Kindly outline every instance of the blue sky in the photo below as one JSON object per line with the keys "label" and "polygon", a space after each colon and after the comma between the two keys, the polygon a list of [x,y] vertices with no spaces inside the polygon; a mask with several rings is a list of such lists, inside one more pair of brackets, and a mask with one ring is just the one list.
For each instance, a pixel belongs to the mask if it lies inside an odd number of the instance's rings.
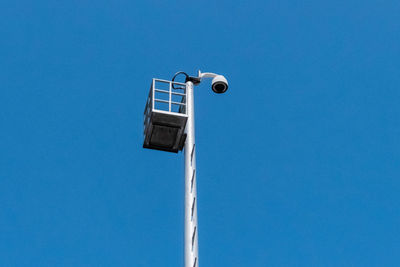
{"label": "blue sky", "polygon": [[222,73],[229,79],[230,87],[226,94],[215,95],[207,82],[195,88],[200,266],[400,266],[400,260],[400,123],[400,36],[400,1],[204,1],[200,2],[176,1],[6,1],[0,3],[0,266],[183,266],[183,155],[142,149],[142,115],[152,77],[170,79],[176,71],[182,70],[194,75],[198,70]]}

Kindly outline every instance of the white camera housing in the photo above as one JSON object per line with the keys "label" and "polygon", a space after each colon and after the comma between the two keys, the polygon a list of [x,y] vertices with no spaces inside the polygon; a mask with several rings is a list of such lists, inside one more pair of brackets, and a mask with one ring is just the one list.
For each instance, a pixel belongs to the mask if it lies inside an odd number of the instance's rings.
{"label": "white camera housing", "polygon": [[222,75],[220,75],[213,73],[201,73],[199,70],[199,77],[200,79],[207,78],[213,78],[211,83],[212,85],[212,90],[216,93],[218,94],[225,93],[228,88],[228,82],[226,78]]}
{"label": "white camera housing", "polygon": [[214,77],[212,81],[212,89],[214,92],[219,94],[222,93],[226,92],[226,91],[228,88],[228,84],[227,80],[224,76],[220,75],[218,75]]}

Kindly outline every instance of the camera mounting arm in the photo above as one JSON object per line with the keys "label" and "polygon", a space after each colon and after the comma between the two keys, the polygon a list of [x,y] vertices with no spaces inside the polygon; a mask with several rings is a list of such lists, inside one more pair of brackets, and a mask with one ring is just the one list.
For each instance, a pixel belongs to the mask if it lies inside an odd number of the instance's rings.
{"label": "camera mounting arm", "polygon": [[[203,73],[199,70],[198,73],[198,77],[193,77],[182,71],[178,72],[173,76],[172,81],[174,82],[176,77],[181,74],[185,75],[186,79],[185,78],[185,82],[189,81],[193,83],[193,85],[197,85],[205,78],[212,78],[212,83],[211,81],[213,91],[218,94],[225,93],[228,88],[228,82],[226,78],[222,75],[207,72]],[[175,84],[172,84],[173,89],[180,89],[176,87],[175,88]]]}
{"label": "camera mounting arm", "polygon": [[207,72],[203,73],[199,70],[198,72],[198,76],[200,79],[205,78],[213,78],[217,76],[218,76],[218,74],[212,73]]}

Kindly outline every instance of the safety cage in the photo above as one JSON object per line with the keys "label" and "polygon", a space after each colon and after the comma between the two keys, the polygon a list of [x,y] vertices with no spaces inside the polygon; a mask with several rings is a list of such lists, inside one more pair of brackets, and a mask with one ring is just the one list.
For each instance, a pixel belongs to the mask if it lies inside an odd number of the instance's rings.
{"label": "safety cage", "polygon": [[186,139],[185,129],[188,116],[187,113],[187,95],[186,84],[182,83],[158,79],[153,79],[151,85],[144,113],[144,140],[143,147],[145,148],[154,149],[177,153],[178,151],[182,150]]}

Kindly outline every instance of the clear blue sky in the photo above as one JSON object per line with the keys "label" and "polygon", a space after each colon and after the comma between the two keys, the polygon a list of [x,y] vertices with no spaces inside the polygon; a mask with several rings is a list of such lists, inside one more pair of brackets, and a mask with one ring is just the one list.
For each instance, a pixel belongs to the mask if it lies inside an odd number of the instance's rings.
{"label": "clear blue sky", "polygon": [[152,77],[168,79],[179,69],[194,75],[198,69],[222,73],[230,80],[230,90],[224,95],[214,95],[207,83],[196,87],[196,117],[200,267],[331,266],[400,266],[400,16],[400,1],[292,1],[119,1],[20,1],[2,0],[0,4],[0,266],[183,266],[183,155],[142,149],[142,114]]}

